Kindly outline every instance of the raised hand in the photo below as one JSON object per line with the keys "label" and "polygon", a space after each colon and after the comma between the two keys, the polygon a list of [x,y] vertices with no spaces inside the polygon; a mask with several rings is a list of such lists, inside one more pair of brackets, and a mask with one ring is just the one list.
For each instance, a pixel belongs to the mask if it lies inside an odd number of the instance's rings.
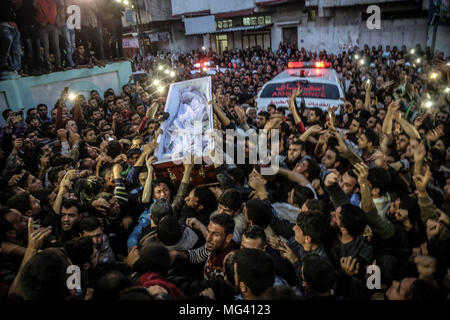
{"label": "raised hand", "polygon": [[155,156],[147,156],[146,161],[146,165],[148,170],[152,169],[152,164],[157,161],[157,157]]}
{"label": "raised hand", "polygon": [[27,248],[29,249],[36,250],[36,251],[42,248],[43,242],[46,237],[51,234],[52,229],[51,225],[45,228],[40,228],[36,230],[34,230],[33,223],[33,219],[31,216],[28,220],[28,244]]}
{"label": "raised hand", "polygon": [[417,189],[419,193],[419,196],[425,196],[426,194],[426,188],[431,178],[431,171],[429,167],[430,166],[426,166],[426,170],[424,175],[417,175],[413,176],[413,179]]}
{"label": "raised hand", "polygon": [[384,89],[385,89],[390,86],[394,84],[396,82],[392,80],[387,82],[386,82],[382,84],[381,88]]}
{"label": "raised hand", "polygon": [[358,274],[359,270],[359,263],[358,263],[356,258],[349,256],[347,257],[341,257],[340,262],[342,271],[350,277]]}
{"label": "raised hand", "polygon": [[186,225],[192,229],[195,230],[199,230],[199,232],[204,225],[198,220],[198,219],[194,217],[195,218],[187,218],[186,221]]}
{"label": "raised hand", "polygon": [[388,113],[393,114],[399,109],[399,101],[393,101],[389,104],[388,109]]}
{"label": "raised hand", "polygon": [[368,174],[369,170],[367,165],[363,163],[357,163],[354,165],[355,169],[354,172],[357,176],[359,185],[367,184],[368,182]]}
{"label": "raised hand", "polygon": [[427,132],[426,136],[427,140],[428,140],[431,142],[437,141],[438,139],[444,135],[444,133],[442,129],[440,128],[435,128],[437,129],[433,129]]}
{"label": "raised hand", "polygon": [[425,146],[423,142],[421,142],[415,150],[414,153],[414,162],[417,163],[423,163],[426,153]]}
{"label": "raised hand", "polygon": [[127,158],[125,154],[121,154],[117,156],[113,161],[114,164],[120,164],[120,165],[126,162],[127,160]]}
{"label": "raised hand", "polygon": [[339,177],[338,174],[332,172],[325,177],[324,184],[327,187],[331,187],[329,186],[333,185],[339,181]]}
{"label": "raised hand", "polygon": [[266,181],[262,176],[260,173],[258,173],[255,169],[250,173],[249,177],[249,181],[248,183],[250,187],[256,191],[260,190],[264,188],[265,190],[265,185]]}
{"label": "raised hand", "polygon": [[239,106],[237,104],[234,108],[234,110],[239,120],[240,125],[245,123],[245,114],[244,110]]}

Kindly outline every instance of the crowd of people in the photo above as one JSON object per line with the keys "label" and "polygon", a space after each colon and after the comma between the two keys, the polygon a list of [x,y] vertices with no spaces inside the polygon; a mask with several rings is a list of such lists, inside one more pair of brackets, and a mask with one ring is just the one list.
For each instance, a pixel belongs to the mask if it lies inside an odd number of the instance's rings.
{"label": "crowd of people", "polygon": [[[187,54],[135,59],[134,69],[147,71],[149,76],[124,85],[121,93],[110,89],[103,93],[93,90],[88,97],[78,96],[71,111],[66,104],[68,91],[64,90],[54,107],[40,104],[25,111],[5,110],[2,114],[7,124],[0,132],[2,184],[0,195],[0,299],[152,300],[196,299],[221,301],[239,299],[359,300],[448,300],[450,287],[450,228],[449,59],[428,49],[384,46],[357,48],[335,54],[297,50],[296,43],[282,43],[275,52],[259,48],[226,51],[222,54],[200,50]],[[261,175],[259,165],[214,163],[217,186],[191,186],[190,181],[194,165],[184,160],[182,180],[156,178],[154,167],[160,121],[166,97],[155,89],[154,80],[164,81],[159,65],[170,65],[176,73],[175,81],[205,76],[204,72],[192,74],[195,62],[206,57],[228,70],[212,75],[214,112],[219,129],[238,129],[242,132],[280,130],[280,168],[275,175]],[[271,105],[262,111],[256,103],[256,96],[266,82],[287,68],[287,61],[330,61],[341,80],[346,97],[340,110],[306,109],[300,87],[288,98],[289,110]],[[67,287],[67,268],[73,265],[80,267],[80,280]],[[253,146],[247,140],[246,157]]]}
{"label": "crowd of people", "polygon": [[[0,72],[16,72],[22,76],[37,76],[54,72],[83,67],[102,66],[108,61],[123,58],[122,34],[123,30],[121,18],[123,14],[123,5],[116,1],[102,0],[91,1],[83,0],[5,0],[0,2]],[[78,6],[79,10],[67,11],[73,5]],[[79,19],[75,18],[75,14],[79,14]],[[81,26],[75,25],[78,20]]]}

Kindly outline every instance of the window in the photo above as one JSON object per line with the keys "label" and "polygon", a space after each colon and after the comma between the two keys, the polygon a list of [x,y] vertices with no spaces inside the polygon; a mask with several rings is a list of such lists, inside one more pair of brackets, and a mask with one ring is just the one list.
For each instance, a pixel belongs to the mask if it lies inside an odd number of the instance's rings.
{"label": "window", "polygon": [[271,24],[271,16],[259,16],[257,17],[244,17],[243,20],[243,25],[246,26],[254,26],[258,25]]}
{"label": "window", "polygon": [[220,20],[215,23],[217,23],[217,27],[218,29],[231,28],[232,26],[232,20],[230,19],[228,20]]}

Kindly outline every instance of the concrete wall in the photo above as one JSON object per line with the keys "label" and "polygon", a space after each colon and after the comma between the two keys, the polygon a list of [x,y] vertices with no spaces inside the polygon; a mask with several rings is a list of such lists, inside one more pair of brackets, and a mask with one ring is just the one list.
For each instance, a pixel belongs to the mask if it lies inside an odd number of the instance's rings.
{"label": "concrete wall", "polygon": [[210,5],[210,9],[212,14],[217,13],[221,13],[225,12],[236,11],[254,8],[255,4],[254,5],[254,0],[228,0],[224,1],[218,0],[211,0],[213,1],[209,1]]}
{"label": "concrete wall", "polygon": [[[435,45],[434,49],[436,53],[437,51],[441,52],[444,52],[444,57],[450,56],[450,36],[449,38],[450,30],[450,26],[444,26],[440,25],[442,26],[438,26],[436,36]],[[428,31],[427,46],[431,47],[432,41],[432,37],[433,27],[431,26]]]}
{"label": "concrete wall", "polygon": [[172,14],[173,15],[177,15],[186,13],[193,12],[208,10],[210,9],[210,1],[208,0],[171,0]]}
{"label": "concrete wall", "polygon": [[181,21],[177,21],[171,24],[171,33],[172,37],[171,41],[169,45],[169,49],[173,52],[185,53],[202,47],[203,45],[203,36],[201,35],[186,36],[185,33],[184,25]]}
{"label": "concrete wall", "polygon": [[379,44],[384,45],[393,45],[400,46],[404,44],[409,48],[414,46],[419,42],[423,48],[425,46],[427,33],[427,22],[426,17],[422,19],[413,19],[391,20],[381,20],[381,30],[369,30],[364,20],[361,24],[360,31],[360,37],[359,41],[360,45],[368,44],[370,46],[375,46]]}
{"label": "concrete wall", "polygon": [[[318,2],[319,6],[328,7],[339,7],[344,6],[363,5],[369,5],[374,4],[389,3],[405,1],[406,0],[319,0]],[[421,0],[408,0],[411,2],[421,2]],[[309,1],[312,2],[314,1]],[[315,4],[310,4],[313,5]]]}
{"label": "concrete wall", "polygon": [[112,88],[117,93],[121,92],[121,87],[129,81],[132,71],[130,61],[107,64],[105,68],[95,67],[91,69],[86,68],[80,69],[76,69],[63,72],[56,72],[36,77],[29,77],[0,81],[0,109],[3,110],[8,107],[14,110],[22,108],[28,109],[34,107],[39,103],[43,103],[47,105],[49,109],[52,109],[59,98],[64,88],[69,86],[69,93],[84,94],[87,99],[90,90],[97,90],[102,95],[108,88]]}
{"label": "concrete wall", "polygon": [[271,29],[271,47],[273,51],[277,50],[280,43],[283,39],[283,27],[288,27],[299,26],[300,22],[308,17],[303,12],[301,8],[290,5],[285,6],[280,6],[276,8],[276,12],[272,13],[272,19],[273,25]]}
{"label": "concrete wall", "polygon": [[[421,19],[382,20],[380,30],[370,30],[367,28],[366,21],[361,21],[361,16],[353,11],[345,9],[335,9],[331,18],[318,18],[313,22],[308,22],[308,15],[299,10],[290,12],[286,15],[281,11],[277,11],[274,17],[274,25],[271,30],[272,40],[272,46],[275,51],[282,39],[282,28],[296,25],[283,23],[283,21],[298,20],[301,22],[298,26],[298,44],[299,48],[304,47],[308,50],[315,51],[326,50],[330,52],[345,50],[355,45],[362,46],[367,43],[369,46],[381,44],[384,46],[388,44],[401,46],[400,45],[404,44],[410,47],[419,42],[424,47],[426,40],[427,20]],[[448,45],[448,35],[444,41],[445,31],[443,28],[441,32],[442,37],[440,43]]]}
{"label": "concrete wall", "polygon": [[153,21],[163,21],[169,19],[172,15],[171,2],[167,0],[144,0],[145,2],[145,6],[147,13],[150,17],[152,22]]}

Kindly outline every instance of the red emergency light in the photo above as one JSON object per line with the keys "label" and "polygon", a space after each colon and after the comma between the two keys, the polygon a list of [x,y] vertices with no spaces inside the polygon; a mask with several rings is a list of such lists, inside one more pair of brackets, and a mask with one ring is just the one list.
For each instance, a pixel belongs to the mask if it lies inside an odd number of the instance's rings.
{"label": "red emergency light", "polygon": [[330,62],[319,61],[313,62],[304,62],[298,61],[300,62],[288,62],[288,68],[306,68],[310,67],[321,68],[328,68],[332,65],[331,64]]}
{"label": "red emergency light", "polygon": [[194,67],[199,69],[201,68],[205,68],[210,66],[210,62],[208,61],[202,61],[197,63],[196,64],[195,62]]}

